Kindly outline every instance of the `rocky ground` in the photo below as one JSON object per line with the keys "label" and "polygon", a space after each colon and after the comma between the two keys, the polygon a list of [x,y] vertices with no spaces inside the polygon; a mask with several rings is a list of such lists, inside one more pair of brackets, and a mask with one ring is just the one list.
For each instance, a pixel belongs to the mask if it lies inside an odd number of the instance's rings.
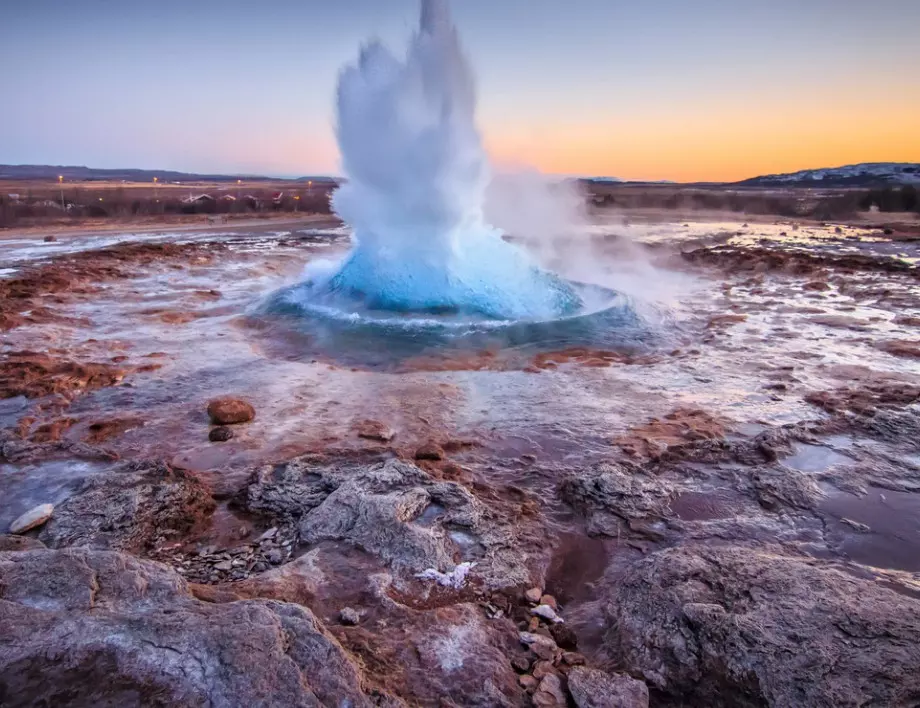
{"label": "rocky ground", "polygon": [[131,239],[96,248],[87,242],[0,246],[0,478],[2,482],[0,554],[0,705],[430,706],[912,706],[920,704],[920,280],[917,244],[866,228],[785,224],[672,224],[628,231],[600,226],[590,245],[597,260],[622,258],[624,233],[639,244],[627,250],[668,291],[666,333],[643,348],[564,347],[424,355],[384,369],[336,357],[301,335],[257,315],[263,295],[297,278],[304,262],[346,244],[338,229]]}

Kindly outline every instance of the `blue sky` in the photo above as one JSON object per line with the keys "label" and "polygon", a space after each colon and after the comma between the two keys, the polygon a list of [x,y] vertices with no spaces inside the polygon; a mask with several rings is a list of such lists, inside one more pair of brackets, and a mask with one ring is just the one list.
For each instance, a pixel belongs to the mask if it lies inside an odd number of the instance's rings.
{"label": "blue sky", "polygon": [[[867,160],[920,160],[920,2],[916,0],[695,0],[567,0],[454,0],[454,14],[479,82],[481,124],[489,150],[499,163],[532,164],[551,173],[616,175],[629,178],[728,179],[766,172]],[[76,164],[289,175],[337,172],[338,158],[332,131],[333,95],[338,72],[367,37],[378,36],[393,46],[404,42],[417,22],[417,0],[280,0],[270,3],[161,0],[146,2],[31,0],[4,8],[0,30],[0,65],[4,71],[0,134],[0,163]]]}

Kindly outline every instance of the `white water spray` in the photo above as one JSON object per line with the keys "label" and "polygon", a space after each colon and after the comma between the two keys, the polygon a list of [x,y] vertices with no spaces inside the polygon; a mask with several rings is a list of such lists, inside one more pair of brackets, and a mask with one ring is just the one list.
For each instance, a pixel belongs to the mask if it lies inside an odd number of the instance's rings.
{"label": "white water spray", "polygon": [[362,48],[358,62],[342,71],[338,89],[338,139],[347,181],[334,196],[334,210],[354,228],[356,245],[340,265],[308,271],[308,286],[302,297],[317,298],[348,296],[373,309],[404,311],[453,311],[499,319],[546,319],[570,313],[580,306],[579,298],[566,282],[536,267],[519,248],[502,240],[502,234],[483,220],[483,202],[490,174],[475,121],[475,94],[472,73],[462,51],[446,0],[423,0],[420,28],[412,39],[404,61],[376,41]]}

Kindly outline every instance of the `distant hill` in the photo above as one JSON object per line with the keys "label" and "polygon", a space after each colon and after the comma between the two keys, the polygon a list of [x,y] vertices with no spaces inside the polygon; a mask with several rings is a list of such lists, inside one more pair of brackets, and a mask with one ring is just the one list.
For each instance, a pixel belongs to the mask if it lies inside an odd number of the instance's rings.
{"label": "distant hill", "polygon": [[863,163],[833,168],[825,168],[805,170],[792,173],[760,176],[735,183],[742,186],[769,187],[868,187],[900,185],[920,185],[920,163]]}
{"label": "distant hill", "polygon": [[[0,165],[0,180],[57,180],[60,175],[69,181],[109,181],[152,182],[155,177],[164,182],[231,182],[241,179],[248,181],[283,181],[276,178],[243,174],[229,175],[189,173],[163,170],[121,169],[100,169],[81,166],[17,165]],[[317,176],[303,179],[316,182],[335,181],[330,178]]]}

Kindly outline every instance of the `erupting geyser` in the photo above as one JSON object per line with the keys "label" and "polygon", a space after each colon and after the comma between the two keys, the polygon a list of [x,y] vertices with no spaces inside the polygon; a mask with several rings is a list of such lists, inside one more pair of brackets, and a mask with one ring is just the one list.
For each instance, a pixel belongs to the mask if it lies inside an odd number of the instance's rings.
{"label": "erupting geyser", "polygon": [[536,267],[520,249],[502,239],[502,234],[483,220],[483,201],[490,174],[475,121],[475,94],[472,76],[445,0],[423,0],[420,30],[413,38],[404,61],[376,41],[363,48],[357,64],[347,67],[341,75],[338,90],[338,139],[347,181],[334,196],[334,210],[353,227],[356,245],[342,262],[308,269],[306,283],[287,292],[290,304],[421,313],[456,313],[477,318],[508,320],[545,320],[573,313],[581,308],[581,298],[567,282]]}

